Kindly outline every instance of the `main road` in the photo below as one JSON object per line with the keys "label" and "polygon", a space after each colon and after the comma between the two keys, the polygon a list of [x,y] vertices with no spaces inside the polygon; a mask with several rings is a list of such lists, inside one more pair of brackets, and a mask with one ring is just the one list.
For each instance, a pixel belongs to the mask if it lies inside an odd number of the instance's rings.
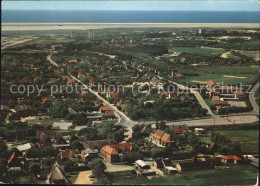
{"label": "main road", "polygon": [[[93,94],[106,105],[107,105],[114,111],[116,116],[118,119],[117,125],[123,125],[127,128],[127,132],[125,132],[125,136],[126,136],[125,140],[128,140],[132,135],[132,127],[138,122],[133,121],[122,112],[118,110],[115,106],[107,101],[107,100],[100,96],[98,92],[94,91],[81,81],[74,76],[72,74],[68,73],[72,79],[73,79],[79,83],[84,86],[84,88]],[[51,59],[52,54],[49,54],[46,59],[53,65],[59,67],[63,70],[56,62]]]}
{"label": "main road", "polygon": [[249,100],[253,108],[253,112],[255,112],[258,116],[259,114],[259,108],[258,104],[257,104],[255,99],[256,99],[255,97],[255,93],[259,87],[259,82],[256,83],[256,84],[252,89],[249,94]]}

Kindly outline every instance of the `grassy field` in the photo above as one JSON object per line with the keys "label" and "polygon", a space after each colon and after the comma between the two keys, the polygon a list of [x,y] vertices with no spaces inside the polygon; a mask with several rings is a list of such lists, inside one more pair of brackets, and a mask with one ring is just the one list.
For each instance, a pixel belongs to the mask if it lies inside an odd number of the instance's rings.
{"label": "grassy field", "polygon": [[250,67],[242,66],[231,67],[215,66],[212,66],[208,67],[199,67],[195,69],[194,68],[186,69],[188,68],[182,69],[177,69],[184,73],[188,74],[189,72],[191,73],[195,73],[198,75],[196,76],[186,76],[186,77],[179,80],[183,83],[186,82],[191,82],[191,83],[195,81],[206,81],[213,80],[218,83],[231,84],[237,84],[241,83],[246,84],[251,84],[257,77],[259,68],[255,66],[248,66]]}
{"label": "grassy field", "polygon": [[257,130],[219,130],[221,131],[217,131],[222,133],[232,140],[237,141],[241,144],[242,151],[245,152],[258,152],[259,150],[259,131]]}
{"label": "grassy field", "polygon": [[164,177],[157,179],[150,180],[143,176],[129,175],[122,176],[118,173],[113,173],[112,184],[142,184],[165,185],[185,185],[189,184],[194,185],[217,185],[215,184],[224,185],[224,184],[231,185],[252,185],[256,183],[257,169],[249,165],[233,165],[229,169],[217,170],[210,170],[194,172],[178,174],[176,175],[168,175]]}
{"label": "grassy field", "polygon": [[201,54],[214,53],[221,53],[225,51],[223,49],[215,48],[203,48],[197,47],[199,48],[191,47],[175,47],[171,48],[168,50],[176,52],[191,53]]}

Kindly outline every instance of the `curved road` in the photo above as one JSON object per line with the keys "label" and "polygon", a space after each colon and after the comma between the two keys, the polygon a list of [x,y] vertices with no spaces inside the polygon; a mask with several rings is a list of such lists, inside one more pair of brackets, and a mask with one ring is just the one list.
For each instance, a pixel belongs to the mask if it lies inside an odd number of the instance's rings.
{"label": "curved road", "polygon": [[255,93],[256,91],[259,87],[259,81],[252,89],[249,94],[249,100],[253,108],[253,112],[255,112],[258,116],[259,114],[259,107],[255,99]]}
{"label": "curved road", "polygon": [[[98,94],[99,93],[94,91],[85,84],[78,79],[74,76],[72,74],[68,73],[71,77],[73,79],[82,85],[90,92],[93,94],[100,100],[105,104],[109,106],[115,113],[115,114],[118,119],[117,125],[123,125],[127,127],[128,131],[126,133],[125,131],[126,140],[130,138],[131,138],[132,134],[132,127],[138,122],[133,121],[122,112],[117,109],[114,105],[110,103],[105,99]],[[49,54],[46,59],[52,64],[55,66],[60,67],[58,64],[51,59],[52,54]],[[63,71],[63,68],[62,69]]]}

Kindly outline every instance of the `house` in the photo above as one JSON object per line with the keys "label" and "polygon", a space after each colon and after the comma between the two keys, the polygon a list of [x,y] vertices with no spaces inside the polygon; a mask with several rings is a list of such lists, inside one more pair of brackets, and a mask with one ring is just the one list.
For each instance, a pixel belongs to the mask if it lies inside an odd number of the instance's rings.
{"label": "house", "polygon": [[205,132],[206,131],[202,128],[194,128],[195,133],[198,134],[204,134]]}
{"label": "house", "polygon": [[177,77],[180,78],[184,77],[182,73],[180,72],[179,72],[172,70],[171,74],[173,77]]}
{"label": "house", "polygon": [[98,157],[98,149],[92,149],[88,148],[84,150],[82,150],[80,155],[84,162],[88,162],[92,160],[93,159]]}
{"label": "house", "polygon": [[180,126],[173,126],[173,132],[179,134],[184,134],[185,130],[184,131],[184,127]]}
{"label": "house", "polygon": [[162,161],[163,160],[157,159],[153,162],[153,166],[157,167],[158,168],[163,168],[164,167]]}
{"label": "house", "polygon": [[216,85],[216,82],[212,80],[209,80],[207,83],[208,87],[212,87]]}
{"label": "house", "polygon": [[35,76],[34,78],[34,82],[40,81],[41,79],[41,77],[39,76]]}
{"label": "house", "polygon": [[168,174],[173,174],[178,173],[178,172],[177,168],[175,168],[171,166],[166,166],[165,169]]}
{"label": "house", "polygon": [[55,143],[58,144],[67,144],[66,140],[61,136],[59,135],[57,136],[55,136]]}
{"label": "house", "polygon": [[59,166],[57,162],[56,161],[52,168],[48,176],[47,177],[46,183],[49,184],[67,184],[71,182],[66,178],[66,174],[64,170]]}
{"label": "house", "polygon": [[136,160],[135,163],[135,167],[137,167],[141,169],[150,169],[151,168],[150,165],[146,164],[143,160]]}
{"label": "house", "polygon": [[105,114],[106,111],[110,111],[111,110],[109,106],[105,105],[104,105],[99,108],[99,112]]}
{"label": "house", "polygon": [[223,164],[221,161],[221,158],[217,157],[205,156],[206,161],[207,161],[213,165],[214,166],[219,166]]}
{"label": "house", "polygon": [[24,105],[18,105],[14,107],[16,108],[10,110],[12,111],[19,117],[24,117],[33,116],[37,115],[37,109],[29,105],[28,105],[22,104]]}
{"label": "house", "polygon": [[58,80],[55,78],[49,78],[48,84],[49,83],[54,83]]}
{"label": "house", "polygon": [[157,74],[159,74],[159,72],[157,66],[153,65],[149,65],[147,66],[148,70],[152,71]]}
{"label": "house", "polygon": [[52,131],[37,131],[36,136],[38,137],[36,138],[42,139],[46,136],[50,136],[48,137],[54,138],[56,135],[56,133]]}
{"label": "house", "polygon": [[21,170],[21,168],[23,165],[21,161],[22,159],[22,157],[19,157],[14,151],[10,157],[7,162],[8,168]]}
{"label": "house", "polygon": [[123,152],[124,151],[132,151],[132,147],[133,148],[129,143],[120,143],[116,144],[112,144],[108,146],[116,148],[119,153]]}
{"label": "house", "polygon": [[43,149],[47,147],[47,146],[43,140],[41,140],[40,142],[39,140],[38,147],[39,149]]}
{"label": "house", "polygon": [[24,77],[19,81],[22,83],[32,83],[32,81],[30,77]]}
{"label": "house", "polygon": [[186,162],[178,163],[176,165],[177,170],[180,172],[194,171],[203,170],[212,169],[215,167],[212,164],[206,161],[194,161],[190,162]]}
{"label": "house", "polygon": [[168,158],[166,158],[162,160],[163,167],[165,168],[166,167],[170,167],[168,166],[172,167],[173,165],[170,159]]}
{"label": "house", "polygon": [[116,99],[118,95],[118,94],[119,93],[115,92],[108,91],[106,95],[107,98],[112,98]]}
{"label": "house", "polygon": [[220,157],[223,159],[221,161],[226,164],[229,163],[239,164],[242,163],[242,158],[239,157],[235,155],[228,155]]}
{"label": "house", "polygon": [[53,147],[61,151],[66,150],[72,149],[71,148],[70,144],[53,144]]}
{"label": "house", "polygon": [[10,108],[8,106],[4,105],[0,105],[0,109],[1,115],[4,119],[10,111],[11,112]]}
{"label": "house", "polygon": [[49,96],[46,96],[42,97],[42,103],[45,103],[47,101],[51,101],[53,99]]}
{"label": "house", "polygon": [[14,147],[19,150],[21,152],[25,152],[27,150],[31,149],[33,146],[33,144],[29,143],[25,143],[27,144],[18,145]]}
{"label": "house", "polygon": [[76,59],[72,60],[67,61],[70,63],[77,63],[79,61]]}
{"label": "house", "polygon": [[153,133],[151,133],[149,137],[149,141],[150,141],[158,146],[163,146],[165,147],[175,143],[172,139],[171,141],[171,137],[170,134],[167,133],[163,131],[158,129],[159,130],[157,130]]}
{"label": "house", "polygon": [[112,147],[108,145],[106,145],[102,147],[100,152],[100,156],[104,158],[106,160],[110,162],[115,162],[119,161],[119,154],[115,147]]}
{"label": "house", "polygon": [[229,105],[228,101],[214,100],[213,103],[213,105],[217,107],[217,111],[218,110],[221,108],[225,108],[230,106],[230,103]]}
{"label": "house", "polygon": [[67,159],[72,158],[70,157],[74,154],[73,153],[71,150],[64,150],[66,151],[62,151],[60,152],[61,158],[62,159]]}
{"label": "house", "polygon": [[105,145],[111,144],[115,144],[116,143],[114,139],[104,139],[106,140],[101,140],[87,141],[83,142],[84,149],[90,148],[91,149],[100,149]]}

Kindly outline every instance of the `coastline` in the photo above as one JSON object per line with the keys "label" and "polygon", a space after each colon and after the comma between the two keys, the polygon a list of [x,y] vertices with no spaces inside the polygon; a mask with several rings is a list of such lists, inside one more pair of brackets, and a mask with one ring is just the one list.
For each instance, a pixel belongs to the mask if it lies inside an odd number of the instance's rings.
{"label": "coastline", "polygon": [[38,31],[61,30],[78,30],[95,29],[118,28],[173,28],[258,28],[260,27],[260,23],[2,23],[2,31]]}

